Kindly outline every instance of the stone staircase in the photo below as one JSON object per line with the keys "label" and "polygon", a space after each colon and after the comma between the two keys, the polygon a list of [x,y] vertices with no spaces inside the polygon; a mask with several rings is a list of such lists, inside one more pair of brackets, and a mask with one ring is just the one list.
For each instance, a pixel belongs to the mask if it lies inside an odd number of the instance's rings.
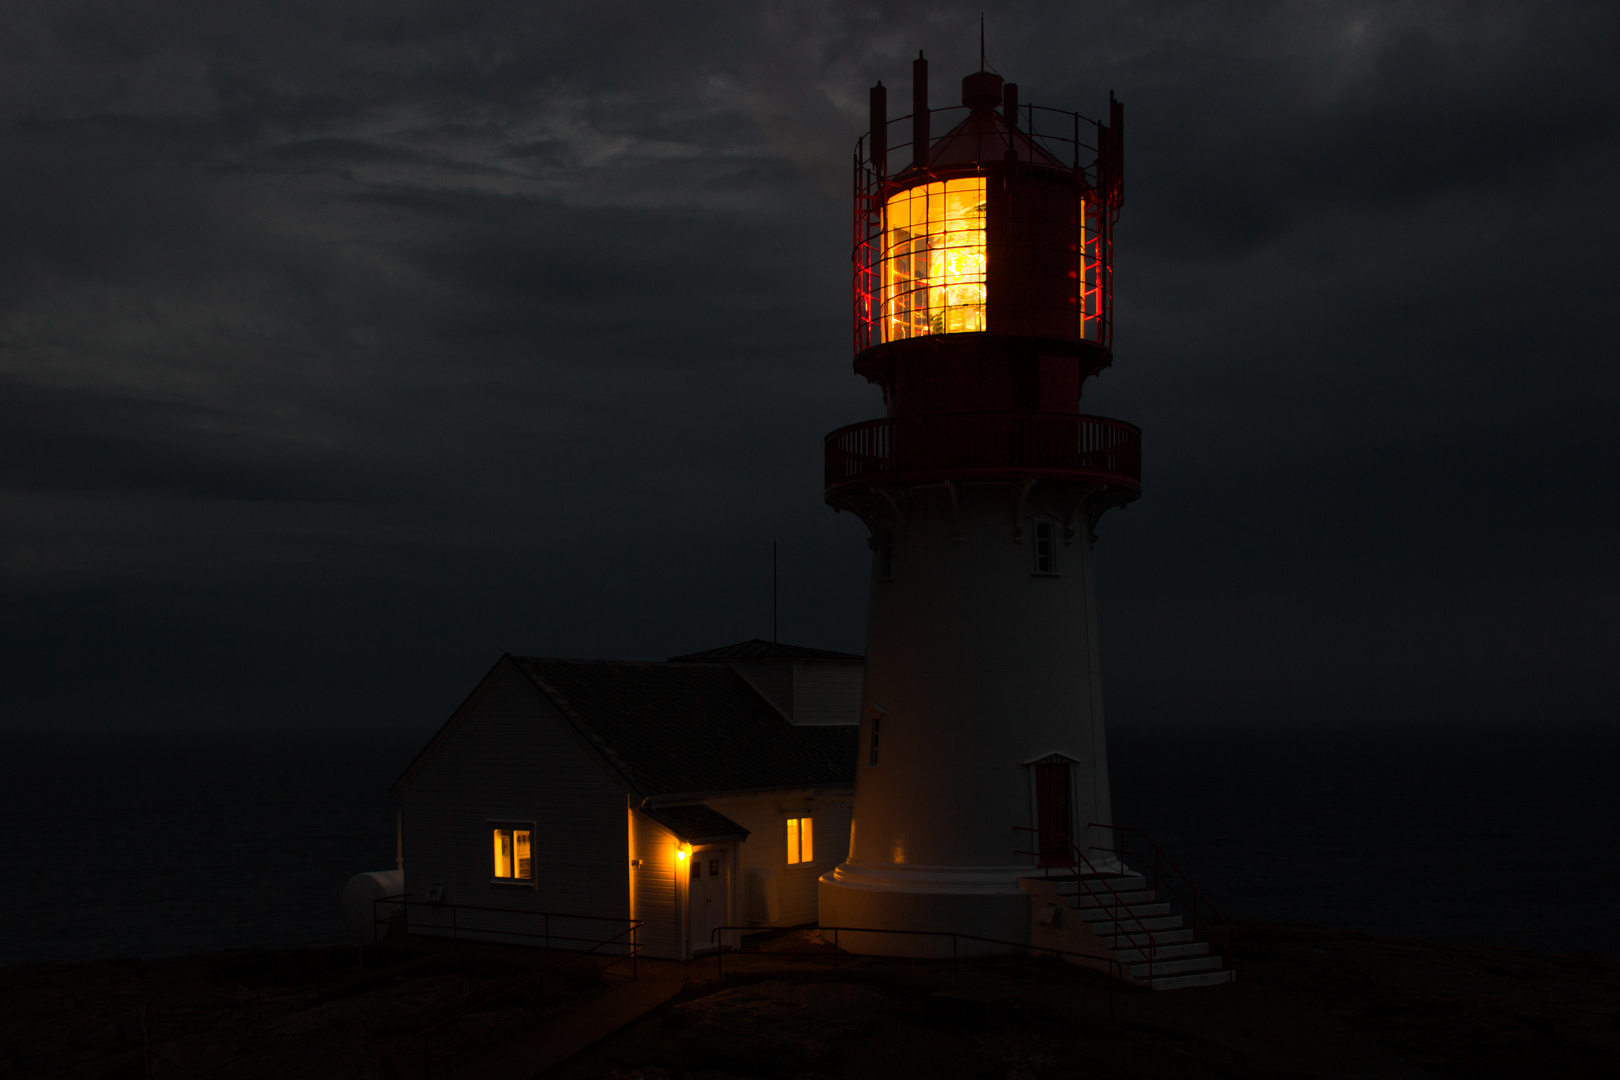
{"label": "stone staircase", "polygon": [[1194,930],[1137,874],[1073,873],[1020,880],[1019,884],[1032,898],[1031,945],[1096,956],[1096,963],[1072,958],[1086,966],[1119,972],[1106,958],[1117,960],[1126,977],[1158,991],[1216,985],[1233,981],[1236,974],[1206,941],[1198,940]]}

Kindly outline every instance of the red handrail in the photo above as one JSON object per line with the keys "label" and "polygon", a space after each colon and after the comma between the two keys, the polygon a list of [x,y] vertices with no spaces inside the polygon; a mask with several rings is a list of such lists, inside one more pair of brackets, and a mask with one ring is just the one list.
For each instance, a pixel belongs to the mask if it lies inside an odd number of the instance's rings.
{"label": "red handrail", "polygon": [[[1031,165],[1039,163],[1073,173],[1086,212],[1076,220],[1078,261],[1074,299],[1077,315],[1094,322],[1089,336],[1081,326],[1080,338],[1110,346],[1112,329],[1112,264],[1111,233],[1121,205],[1117,165],[1117,143],[1109,135],[1111,127],[1075,112],[1025,103],[1019,107],[1018,135],[1005,143],[1019,160]],[[881,236],[884,202],[893,189],[925,179],[908,168],[894,172],[873,163],[868,152],[870,131],[856,141],[853,158],[853,345],[856,355],[877,343],[876,329],[882,317],[876,291],[878,272],[873,259],[873,243]],[[913,119],[909,114],[884,120],[886,157],[912,147],[912,141],[888,142],[887,128]],[[949,122],[930,127],[942,134],[929,140],[930,147],[946,137],[956,125]],[[969,112],[963,105],[928,110],[930,117]],[[981,144],[979,159],[1005,161],[1002,149],[987,156],[988,146]],[[1096,145],[1081,140],[1081,130],[1096,132]],[[1109,125],[1119,121],[1112,105]]]}

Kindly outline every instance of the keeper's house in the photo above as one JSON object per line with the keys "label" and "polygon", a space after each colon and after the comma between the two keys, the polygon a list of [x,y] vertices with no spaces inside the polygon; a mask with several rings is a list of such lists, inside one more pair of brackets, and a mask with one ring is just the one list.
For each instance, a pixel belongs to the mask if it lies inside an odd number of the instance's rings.
{"label": "keeper's house", "polygon": [[[400,851],[410,932],[581,948],[637,919],[636,939],[648,956],[683,959],[714,946],[718,926],[790,927],[817,921],[817,878],[847,857],[863,664],[860,656],[754,641],[659,662],[502,657],[391,789],[400,807]],[[541,911],[596,916],[604,922],[535,917]]]}

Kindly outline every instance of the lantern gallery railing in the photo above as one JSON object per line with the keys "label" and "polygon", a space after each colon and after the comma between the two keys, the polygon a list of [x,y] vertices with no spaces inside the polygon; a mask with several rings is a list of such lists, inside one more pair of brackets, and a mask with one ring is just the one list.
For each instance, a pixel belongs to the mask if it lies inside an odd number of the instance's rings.
{"label": "lantern gallery railing", "polygon": [[1134,425],[1100,417],[1054,413],[951,413],[883,418],[841,428],[827,435],[825,443],[825,480],[827,496],[871,485],[907,485],[956,481],[1013,481],[1032,478],[1065,482],[1098,482],[1134,493],[1140,492],[1140,431]]}

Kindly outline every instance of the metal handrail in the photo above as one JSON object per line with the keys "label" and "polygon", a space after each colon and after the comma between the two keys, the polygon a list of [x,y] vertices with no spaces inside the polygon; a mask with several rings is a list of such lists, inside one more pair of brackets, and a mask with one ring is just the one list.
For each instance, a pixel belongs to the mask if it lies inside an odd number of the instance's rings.
{"label": "metal handrail", "polygon": [[[423,923],[414,924],[424,929],[451,929],[453,940],[460,941],[461,911],[522,915],[542,919],[542,929],[538,932],[518,930],[492,930],[480,927],[466,927],[471,932],[504,936],[543,939],[548,951],[554,942],[595,942],[600,939],[551,933],[551,919],[641,924],[642,920],[631,920],[620,917],[566,912],[536,911],[532,909],[462,904],[410,899],[411,892],[373,899],[373,940],[379,939],[378,928],[399,925],[410,931],[409,908],[414,907],[450,912],[450,925]],[[379,915],[379,905],[392,905],[401,908],[399,915]]]}
{"label": "metal handrail", "polygon": [[[1109,965],[1111,974],[1122,981],[1134,982],[1125,972],[1123,963],[1116,958],[1105,954],[1083,952],[1035,945],[1025,942],[1017,942],[952,931],[860,927],[816,926],[818,932],[833,932],[832,953],[835,969],[839,953],[838,932],[911,935],[953,938],[953,964],[960,968],[959,940],[967,940],[1030,950],[1037,953],[1070,956],[1100,961]],[[740,947],[734,948],[727,946],[717,938],[722,932],[760,930],[759,926],[739,925],[726,925],[711,930],[711,941],[716,943],[717,973],[723,977],[723,962],[726,951],[744,952]],[[829,955],[824,950],[774,953],[769,955]]]}
{"label": "metal handrail", "polygon": [[[1105,829],[1118,834],[1132,833],[1138,836],[1153,849],[1152,865],[1155,888],[1165,887],[1175,896],[1176,900],[1191,910],[1193,922],[1198,921],[1198,906],[1200,901],[1225,929],[1229,941],[1224,950],[1234,958],[1237,954],[1237,933],[1230,922],[1150,836],[1140,828],[1097,823],[1088,823],[1087,829]],[[1158,866],[1161,860],[1185,886],[1192,897],[1190,901],[1183,898],[1172,883],[1164,882]],[[1091,845],[1092,850],[1110,850],[1123,861],[1126,852],[1122,834],[1114,848],[1103,848],[1098,845]]]}
{"label": "metal handrail", "polygon": [[[1144,923],[1145,916],[1138,915],[1070,837],[1064,836],[1068,846],[1090,872],[1093,878],[1102,883],[1114,900],[1113,911],[1116,937],[1125,936],[1138,951],[1143,951],[1147,957],[1148,979],[1152,980],[1154,966],[1157,961],[1157,937]],[[1077,888],[1083,883],[1091,897],[1101,896],[1089,883],[1080,868],[1080,863],[1063,856],[1054,856],[1049,853],[1015,850],[1015,854],[1030,855],[1042,860],[1054,858],[1074,869]],[[1148,937],[1148,948],[1143,950],[1135,934],[1124,929],[1120,922],[1120,910],[1138,924],[1138,931]],[[1040,829],[1024,826],[1013,826],[1014,830],[1041,833]],[[1049,878],[1051,862],[1041,864]],[[1049,832],[1042,835],[1053,835]]]}

